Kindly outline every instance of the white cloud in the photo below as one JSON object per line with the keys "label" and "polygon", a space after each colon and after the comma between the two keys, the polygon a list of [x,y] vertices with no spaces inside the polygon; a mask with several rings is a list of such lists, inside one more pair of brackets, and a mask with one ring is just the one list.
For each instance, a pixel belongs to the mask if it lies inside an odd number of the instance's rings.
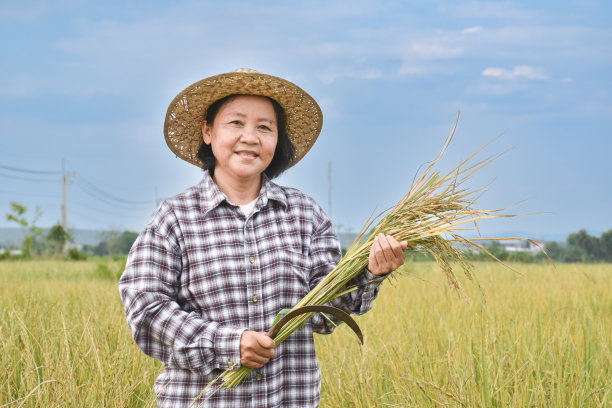
{"label": "white cloud", "polygon": [[484,29],[480,26],[472,26],[474,27],[469,27],[465,29],[464,28],[461,32],[464,34],[476,33],[481,31]]}
{"label": "white cloud", "polygon": [[533,80],[547,80],[549,79],[544,70],[540,68],[523,65],[521,66],[517,66],[512,70],[507,70],[502,68],[494,67],[490,67],[485,69],[482,73],[483,76],[485,76],[503,79],[511,80],[523,78]]}
{"label": "white cloud", "polygon": [[373,69],[365,69],[353,68],[349,66],[341,67],[343,66],[333,66],[320,71],[316,75],[324,84],[328,85],[341,78],[348,78],[368,80],[380,78],[382,75],[380,71]]}
{"label": "white cloud", "polygon": [[437,73],[441,73],[442,67],[435,61],[454,59],[462,57],[464,53],[464,49],[455,38],[451,35],[437,33],[434,37],[427,39],[419,40],[411,42],[405,49],[402,56],[402,63],[397,72],[398,75],[419,75]]}
{"label": "white cloud", "polygon": [[414,42],[411,47],[412,53],[424,59],[444,59],[459,57],[463,52],[462,48],[448,45],[435,41],[431,42]]}
{"label": "white cloud", "polygon": [[466,86],[466,94],[472,96],[472,95],[481,96],[493,96],[497,97],[510,95],[519,92],[523,92],[529,89],[526,83],[513,81],[498,81],[500,82],[488,83],[483,83]]}
{"label": "white cloud", "polygon": [[420,65],[412,64],[408,61],[403,61],[402,65],[400,67],[397,71],[398,75],[422,75],[429,71],[425,65]]}

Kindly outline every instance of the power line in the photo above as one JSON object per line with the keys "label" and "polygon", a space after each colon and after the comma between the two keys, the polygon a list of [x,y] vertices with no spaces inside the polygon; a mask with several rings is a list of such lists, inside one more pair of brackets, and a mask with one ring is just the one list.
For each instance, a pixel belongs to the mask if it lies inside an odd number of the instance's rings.
{"label": "power line", "polygon": [[106,228],[109,226],[106,224],[101,223],[99,220],[95,220],[85,215],[84,215],[78,211],[71,209],[71,214],[77,215],[76,216],[76,217],[89,223],[95,225],[99,227]]}
{"label": "power line", "polygon": [[[81,212],[80,209],[74,210],[76,209],[72,208],[71,213],[72,218],[76,218],[103,229],[109,229],[107,228],[116,229],[116,228],[123,229],[128,229],[127,227],[123,226],[118,227],[108,222],[104,222],[100,217],[95,218],[94,216],[92,219],[91,214]],[[130,217],[131,220],[135,217]]]}
{"label": "power line", "polygon": [[[86,192],[98,195],[94,198],[100,199],[101,197],[118,203],[130,205],[150,205],[153,200],[140,201],[128,200],[123,199],[110,194],[96,186],[95,184],[89,181],[82,176],[76,176],[82,187],[87,190]],[[0,168],[13,171],[34,174],[63,174],[62,172],[52,171],[43,171],[19,168],[2,165],[0,163]],[[8,174],[0,173],[0,177],[9,178],[19,180],[37,182],[55,182],[58,180],[46,179],[37,179],[17,176]],[[109,204],[114,205],[114,202]],[[74,176],[71,173],[70,176]]]}
{"label": "power line", "polygon": [[[0,170],[5,170],[8,172],[1,172],[0,177],[6,178],[14,180],[43,183],[53,183],[62,182],[63,192],[62,213],[63,225],[67,229],[66,198],[66,188],[67,184],[73,184],[69,178],[74,178],[74,184],[83,192],[96,200],[96,202],[104,204],[115,210],[133,212],[153,211],[156,206],[154,199],[143,201],[127,200],[116,196],[100,188],[96,184],[73,172],[66,173],[64,170],[64,162],[62,159],[62,171],[47,171],[13,167],[0,164]],[[12,191],[0,190],[0,194],[5,195],[7,194],[24,196],[41,197],[53,197],[53,195],[34,194],[22,193]],[[92,210],[101,213],[117,216],[124,218],[124,214],[120,215],[111,213],[102,209],[89,206],[84,206],[83,203],[75,203],[82,209],[83,207],[87,208],[88,212]],[[92,222],[93,220],[78,211],[74,211],[80,219],[86,220]],[[61,175],[61,177],[53,177],[53,175]],[[23,177],[28,174],[33,176],[29,177]],[[11,174],[12,171],[17,174]],[[46,176],[50,178],[42,178]]]}
{"label": "power line", "polygon": [[94,183],[90,182],[81,176],[77,176],[77,183],[83,183],[82,186],[87,188],[91,191],[96,193],[106,198],[123,204],[134,205],[140,205],[145,204],[150,205],[153,200],[140,201],[126,200],[112,195],[97,187]]}
{"label": "power line", "polygon": [[134,217],[134,215],[128,215],[125,213],[118,213],[111,211],[116,210],[126,211],[130,213],[136,214],[140,214],[147,211],[151,212],[155,209],[152,207],[144,209],[130,208],[112,207],[110,212],[108,208],[106,209],[90,205],[78,200],[72,199],[71,203],[83,209],[90,210],[109,215],[124,217],[128,218],[130,217]]}
{"label": "power line", "polygon": [[[108,199],[96,192],[88,189],[89,188],[84,185],[78,182],[74,185],[77,187],[88,195],[99,201],[116,208],[127,210],[132,210],[137,209],[133,205],[130,207],[120,203],[114,202]],[[152,204],[153,203],[149,202],[149,206],[145,208],[152,208]],[[146,209],[140,204],[137,208],[142,209]]]}
{"label": "power line", "polygon": [[35,174],[61,174],[61,172],[55,171],[43,171],[27,169],[18,168],[2,165],[0,163],[0,168],[2,168],[8,170],[26,173]]}
{"label": "power line", "polygon": [[47,197],[45,198],[52,197],[56,197],[56,195],[48,194],[35,194],[19,192],[12,191],[0,190],[0,194],[13,194],[25,196],[38,197]]}
{"label": "power line", "polygon": [[10,178],[11,179],[28,181],[37,182],[53,182],[53,183],[57,182],[57,179],[54,180],[50,179],[34,179],[30,178],[22,177],[0,173],[0,177]]}

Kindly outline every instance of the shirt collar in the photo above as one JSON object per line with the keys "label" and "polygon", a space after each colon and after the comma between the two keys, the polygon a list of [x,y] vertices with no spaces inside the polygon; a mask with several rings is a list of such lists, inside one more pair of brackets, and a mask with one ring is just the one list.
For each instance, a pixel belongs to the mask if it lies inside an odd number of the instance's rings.
{"label": "shirt collar", "polygon": [[269,200],[278,201],[286,210],[287,206],[287,199],[286,195],[284,191],[281,187],[270,180],[266,175],[262,173],[262,186],[260,192],[261,203],[261,207],[263,207],[267,204]]}
{"label": "shirt collar", "polygon": [[[231,203],[223,192],[219,188],[212,178],[209,171],[205,170],[202,180],[199,184],[200,202],[200,206],[202,211],[205,215],[225,201],[230,204]],[[267,176],[262,173],[262,184],[257,202],[255,208],[260,209],[267,205],[269,200],[278,201],[286,210],[287,206],[287,198],[285,193],[281,187],[269,180]]]}

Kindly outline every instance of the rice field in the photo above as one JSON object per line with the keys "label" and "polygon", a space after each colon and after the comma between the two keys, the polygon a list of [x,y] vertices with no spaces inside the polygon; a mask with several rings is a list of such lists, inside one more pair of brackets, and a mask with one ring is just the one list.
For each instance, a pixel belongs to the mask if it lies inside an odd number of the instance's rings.
{"label": "rice field", "polygon": [[[342,326],[332,336],[316,336],[317,350],[323,373],[321,407],[612,407],[612,265],[566,264],[562,265],[526,264],[515,265],[521,276],[495,263],[477,263],[475,273],[481,286],[462,281],[466,296],[459,296],[446,285],[445,278],[433,263],[408,262],[398,277],[385,283],[372,311],[357,319],[365,336],[365,345],[361,347],[351,331]],[[125,321],[116,283],[122,262],[0,261],[0,407],[154,407],[153,381],[162,369],[161,364],[143,355],[133,343]]]}

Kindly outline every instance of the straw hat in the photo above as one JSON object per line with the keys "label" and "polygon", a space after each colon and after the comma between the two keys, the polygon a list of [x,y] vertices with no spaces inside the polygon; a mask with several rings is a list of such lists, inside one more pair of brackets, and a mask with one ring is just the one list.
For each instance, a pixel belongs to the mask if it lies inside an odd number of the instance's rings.
{"label": "straw hat", "polygon": [[175,97],[168,108],[165,120],[164,133],[166,142],[171,150],[180,158],[199,167],[203,164],[198,160],[197,153],[202,142],[202,124],[206,111],[211,104],[228,95],[237,94],[266,96],[275,100],[283,107],[286,117],[287,132],[294,148],[295,154],[290,166],[296,164],[310,149],[315,142],[321,130],[323,119],[321,109],[312,97],[296,85],[286,80],[249,69],[242,68],[235,71],[206,78],[189,86]]}

